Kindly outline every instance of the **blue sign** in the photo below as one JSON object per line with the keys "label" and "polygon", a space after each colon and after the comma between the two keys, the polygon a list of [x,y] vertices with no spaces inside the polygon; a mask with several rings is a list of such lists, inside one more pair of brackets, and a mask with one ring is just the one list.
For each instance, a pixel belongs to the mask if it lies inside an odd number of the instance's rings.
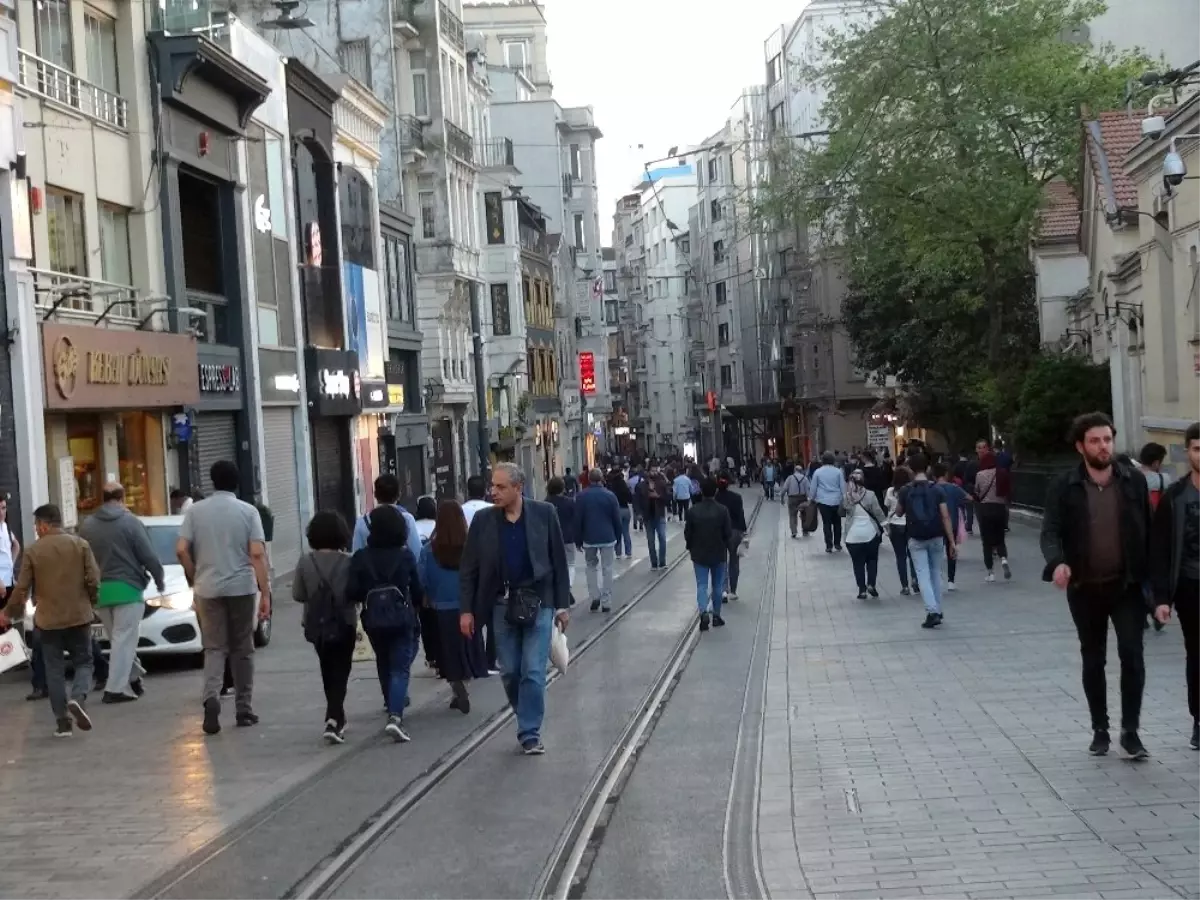
{"label": "blue sign", "polygon": [[186,443],[190,440],[193,430],[193,424],[190,415],[186,412],[174,414],[172,422],[173,433],[177,441],[181,443]]}
{"label": "blue sign", "polygon": [[343,262],[343,285],[344,289],[347,327],[347,349],[356,353],[361,364],[368,360],[367,326],[363,269],[360,265],[349,262]]}

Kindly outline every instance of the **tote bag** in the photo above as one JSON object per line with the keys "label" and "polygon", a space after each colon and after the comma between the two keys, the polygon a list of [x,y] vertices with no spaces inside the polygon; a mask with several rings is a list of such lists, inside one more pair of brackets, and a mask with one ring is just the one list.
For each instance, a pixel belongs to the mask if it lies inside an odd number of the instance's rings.
{"label": "tote bag", "polygon": [[29,654],[18,628],[11,628],[0,636],[0,673],[5,672],[29,660]]}

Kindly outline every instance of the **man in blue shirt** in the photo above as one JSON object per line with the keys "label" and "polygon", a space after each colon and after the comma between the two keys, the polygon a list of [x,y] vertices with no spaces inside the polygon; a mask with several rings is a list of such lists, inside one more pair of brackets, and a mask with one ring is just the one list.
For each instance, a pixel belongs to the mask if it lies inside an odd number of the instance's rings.
{"label": "man in blue shirt", "polygon": [[686,472],[680,471],[672,481],[672,492],[677,514],[679,520],[683,522],[692,498],[692,480]]}
{"label": "man in blue shirt", "polygon": [[811,479],[812,500],[816,503],[821,517],[827,554],[842,550],[841,506],[846,487],[844,472],[836,463],[836,456],[827,450],[821,457],[822,465],[816,470]]}
{"label": "man in blue shirt", "polygon": [[614,493],[604,486],[602,473],[599,468],[593,468],[588,474],[588,487],[579,494],[576,503],[577,546],[584,550],[591,611],[610,612],[613,582],[614,549],[622,534],[619,503]]}
{"label": "man in blue shirt", "polygon": [[[407,527],[407,547],[413,554],[414,560],[419,560],[421,553],[421,541],[414,517],[399,504],[401,490],[398,478],[390,473],[378,476],[374,483],[374,495],[377,505],[391,505],[398,509]],[[369,533],[368,516],[362,516],[355,522],[351,551],[356,552],[366,546]]]}

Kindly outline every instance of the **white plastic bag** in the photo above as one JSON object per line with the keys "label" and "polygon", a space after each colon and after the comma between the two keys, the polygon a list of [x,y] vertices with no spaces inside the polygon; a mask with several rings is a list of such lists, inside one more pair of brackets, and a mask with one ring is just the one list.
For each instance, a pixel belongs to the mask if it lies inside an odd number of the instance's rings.
{"label": "white plastic bag", "polygon": [[29,654],[18,628],[12,628],[0,635],[0,673],[5,672],[29,660]]}
{"label": "white plastic bag", "polygon": [[566,635],[556,622],[550,645],[550,661],[560,672],[565,673],[568,667],[570,655]]}

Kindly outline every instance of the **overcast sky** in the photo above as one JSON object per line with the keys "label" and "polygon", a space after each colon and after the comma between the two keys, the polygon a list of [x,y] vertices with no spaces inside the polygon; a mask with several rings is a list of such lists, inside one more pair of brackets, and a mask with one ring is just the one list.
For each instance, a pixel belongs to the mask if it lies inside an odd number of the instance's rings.
{"label": "overcast sky", "polygon": [[548,22],[548,61],[556,99],[564,106],[592,105],[603,136],[598,153],[601,233],[606,246],[610,241],[615,200],[633,186],[647,161],[664,156],[671,147],[698,143],[721,127],[741,89],[763,82],[765,69],[763,43],[774,28],[795,19],[809,0],[739,0],[735,2],[698,4],[684,0],[605,0],[599,3],[580,0],[543,0]]}

